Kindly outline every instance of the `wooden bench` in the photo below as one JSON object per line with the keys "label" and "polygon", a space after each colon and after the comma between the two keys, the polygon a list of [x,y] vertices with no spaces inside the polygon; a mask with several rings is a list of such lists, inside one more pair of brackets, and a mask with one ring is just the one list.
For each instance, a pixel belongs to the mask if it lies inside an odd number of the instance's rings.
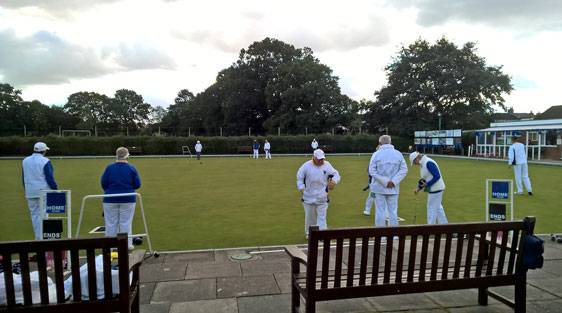
{"label": "wooden bench", "polygon": [[240,153],[253,153],[253,149],[252,146],[238,146],[237,150],[239,154]]}
{"label": "wooden bench", "polygon": [[[522,239],[527,233],[526,228],[533,232],[535,219],[527,216],[524,221],[506,222],[408,226],[372,228],[355,228],[320,230],[316,227],[309,228],[308,256],[294,245],[285,248],[291,258],[292,312],[298,312],[301,294],[305,301],[305,312],[315,312],[316,301],[415,293],[461,289],[478,288],[478,304],[487,306],[487,295],[491,296],[513,307],[516,312],[525,312],[526,292],[526,270],[522,264]],[[514,302],[492,292],[488,287],[515,285]],[[301,272],[300,263],[306,267],[306,272]],[[335,240],[335,250],[330,244]],[[344,241],[348,244],[348,248],[344,247]]]}
{"label": "wooden bench", "polygon": [[127,147],[128,151],[129,151],[130,155],[141,155],[143,154],[143,150],[141,146],[129,146],[131,147]]}
{"label": "wooden bench", "polygon": [[[84,239],[51,240],[7,242],[0,243],[0,253],[4,270],[4,279],[6,304],[0,304],[0,312],[93,312],[97,313],[108,312],[139,312],[139,268],[145,254],[145,250],[136,250],[128,257],[128,245],[127,234],[120,234],[116,237],[111,237]],[[39,280],[40,303],[32,303],[32,286],[30,282],[30,266],[35,267],[28,259],[32,256],[36,257]],[[64,279],[63,251],[70,251],[69,267],[71,265],[72,289],[73,297],[67,300],[65,296]],[[49,273],[49,276],[54,276],[54,284],[56,288],[56,303],[49,303],[48,273],[47,269],[46,252],[53,252],[54,258],[54,273]],[[82,300],[82,295],[79,257],[81,252],[86,254],[88,276],[88,300]],[[119,292],[118,296],[113,296],[110,253],[112,248],[118,251],[118,264]],[[97,290],[95,259],[96,253],[101,253],[103,257],[103,271],[104,299],[98,299]],[[20,261],[23,303],[16,303],[16,298],[12,265],[13,260]],[[129,280],[131,271],[133,276],[130,284]]]}

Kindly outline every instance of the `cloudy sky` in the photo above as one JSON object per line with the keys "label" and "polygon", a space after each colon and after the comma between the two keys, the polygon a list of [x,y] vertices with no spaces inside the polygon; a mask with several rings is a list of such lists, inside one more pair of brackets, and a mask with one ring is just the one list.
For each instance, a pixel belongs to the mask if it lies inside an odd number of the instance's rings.
{"label": "cloudy sky", "polygon": [[37,99],[48,104],[64,104],[70,94],[80,91],[93,91],[113,96],[116,89],[127,88],[142,94],[147,102],[165,107],[172,102],[178,90],[186,88],[197,94],[214,82],[217,72],[236,61],[239,50],[266,37],[273,37],[299,47],[310,46],[321,62],[331,67],[339,78],[343,92],[354,99],[374,99],[373,93],[386,83],[384,68],[401,47],[422,38],[433,42],[443,36],[460,45],[468,41],[477,42],[478,52],[491,65],[502,65],[504,72],[511,76],[515,90],[507,98],[507,104],[514,107],[516,112],[541,112],[552,105],[562,105],[558,90],[562,84],[562,0],[374,0],[330,1],[286,0],[282,1],[244,0],[231,1],[223,0],[189,1],[185,0],[0,0],[0,82],[6,82],[22,90],[25,100]]}

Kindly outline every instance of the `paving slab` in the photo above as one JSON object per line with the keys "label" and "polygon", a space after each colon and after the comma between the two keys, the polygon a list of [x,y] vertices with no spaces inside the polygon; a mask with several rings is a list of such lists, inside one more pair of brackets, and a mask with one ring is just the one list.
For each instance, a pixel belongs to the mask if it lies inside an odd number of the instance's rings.
{"label": "paving slab", "polygon": [[143,264],[140,269],[140,282],[156,282],[176,280],[183,280],[185,276],[187,265],[186,263],[173,263],[169,264]]}
{"label": "paving slab", "polygon": [[282,293],[291,293],[291,274],[289,273],[274,273],[274,277],[281,292]]}
{"label": "paving slab", "polygon": [[417,309],[428,309],[441,308],[440,306],[425,294],[410,294],[406,295],[394,295],[390,296],[372,297],[366,299],[374,305],[377,310],[382,311],[412,310]]}
{"label": "paving slab", "polygon": [[197,300],[201,300],[216,299],[216,279],[201,279],[199,280],[189,280],[179,281],[159,282],[156,286],[152,298],[151,303],[166,302],[183,302]]}
{"label": "paving slab", "polygon": [[527,313],[558,313],[562,311],[562,300],[556,300],[552,301],[544,301],[532,302],[527,304]]}
{"label": "paving slab", "polygon": [[535,270],[530,270],[529,269],[528,274],[532,274],[535,272],[544,272],[550,275],[551,276],[559,276],[562,272],[562,261],[560,260],[548,260],[544,262],[543,267],[543,268]]}
{"label": "paving slab", "polygon": [[[252,251],[256,251],[260,249],[256,247],[251,247],[253,248],[242,249],[220,250],[213,251],[215,252],[215,262],[219,263],[222,262],[245,262],[249,260],[239,261],[234,261],[230,259],[230,256],[238,254],[248,254]],[[262,256],[259,254],[251,254],[252,256],[252,260],[257,260],[262,259]]]}
{"label": "paving slab", "polygon": [[528,284],[530,284],[539,289],[553,294],[557,296],[562,298],[562,277],[558,276],[550,276],[555,278],[531,279],[528,280]]}
{"label": "paving slab", "polygon": [[479,306],[481,305],[452,308],[448,308],[449,313],[512,313],[514,312],[512,308],[504,304],[493,304],[495,305]]}
{"label": "paving slab", "polygon": [[276,262],[278,261],[272,261],[257,260],[253,261],[249,261],[240,263],[242,270],[242,274],[245,276],[249,276],[264,275],[276,273],[291,273],[291,268],[290,263],[286,261]]}
{"label": "paving slab", "polygon": [[[316,307],[316,313],[344,313],[351,312],[355,313],[364,312],[377,312],[377,311],[374,305],[364,298],[358,298],[354,299],[349,299],[339,300],[325,301],[317,302]],[[301,303],[301,308],[303,307],[304,303]]]}
{"label": "paving slab", "polygon": [[217,278],[217,298],[225,298],[249,296],[276,294],[280,294],[280,291],[273,276],[274,275],[264,275],[260,276],[245,276],[239,277]]}
{"label": "paving slab", "polygon": [[235,298],[229,298],[225,299],[205,300],[184,302],[172,303],[170,310],[170,313],[207,313],[211,312],[230,313],[238,313],[237,302]]}
{"label": "paving slab", "polygon": [[149,304],[152,297],[152,296],[156,283],[152,282],[150,283],[140,283],[139,293],[140,295],[140,304]]}
{"label": "paving slab", "polygon": [[550,237],[541,237],[545,242],[545,250],[543,255],[546,260],[555,259],[562,259],[562,244],[550,241]]}
{"label": "paving slab", "polygon": [[164,263],[188,263],[211,262],[215,262],[215,255],[214,251],[202,251],[204,252],[199,252],[177,253],[170,253],[165,255],[163,259],[164,259]]}
{"label": "paving slab", "polygon": [[141,304],[140,307],[140,312],[143,313],[168,313],[170,308],[170,304],[168,303],[159,303],[157,304]]}
{"label": "paving slab", "polygon": [[150,264],[161,264],[164,262],[165,256],[163,255],[161,255],[158,257],[151,256],[143,260],[143,265]]}
{"label": "paving slab", "polygon": [[[558,298],[554,295],[539,289],[531,285],[527,284],[526,295],[527,301],[540,300],[544,300],[555,299]],[[490,288],[490,290],[494,291],[499,294],[509,299],[514,300],[514,286],[505,286],[503,287],[498,287]]]}
{"label": "paving slab", "polygon": [[[464,289],[460,290],[456,290],[426,293],[426,295],[439,305],[445,307],[457,307],[478,305],[478,293],[477,289]],[[488,304],[498,304],[499,302],[491,297],[488,297]]]}
{"label": "paving slab", "polygon": [[[276,249],[271,249],[275,251],[276,252],[266,252],[272,250],[261,250],[260,248],[260,251],[264,251],[263,253],[259,253],[259,254],[264,261],[276,261],[281,262],[283,261],[290,262],[290,258],[289,255],[281,248],[274,248]],[[284,251],[276,251],[278,250],[282,250]]]}
{"label": "paving slab", "polygon": [[245,297],[241,297],[237,299],[238,303],[238,313],[270,313],[289,312],[291,311],[290,304],[290,295],[284,294],[282,295],[271,295],[261,296]]}
{"label": "paving slab", "polygon": [[224,277],[241,276],[242,274],[240,264],[237,262],[223,262],[221,263],[190,263],[187,268],[185,279],[215,278],[220,277]]}

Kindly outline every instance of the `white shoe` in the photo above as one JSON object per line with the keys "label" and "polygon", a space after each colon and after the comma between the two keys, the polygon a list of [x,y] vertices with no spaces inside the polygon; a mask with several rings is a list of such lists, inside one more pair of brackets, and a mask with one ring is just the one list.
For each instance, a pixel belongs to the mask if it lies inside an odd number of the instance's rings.
{"label": "white shoe", "polygon": [[370,216],[370,211],[363,211],[363,214],[367,216]]}

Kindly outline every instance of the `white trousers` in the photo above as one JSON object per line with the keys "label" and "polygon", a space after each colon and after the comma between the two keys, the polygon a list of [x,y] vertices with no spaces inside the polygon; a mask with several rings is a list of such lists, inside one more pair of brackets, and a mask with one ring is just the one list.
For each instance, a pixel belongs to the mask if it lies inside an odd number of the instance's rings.
{"label": "white trousers", "polygon": [[308,235],[309,227],[313,225],[318,225],[320,230],[327,229],[327,215],[328,203],[318,204],[311,204],[303,203],[304,210],[305,214],[305,226],[304,224],[305,231],[305,235],[309,236]]}
{"label": "white trousers", "polygon": [[389,226],[398,226],[398,217],[397,213],[398,207],[398,194],[378,194],[378,192],[375,196],[376,211],[375,218],[375,226],[379,227],[386,226],[386,218],[388,215],[389,221]]}
{"label": "white trousers", "polygon": [[[105,228],[105,236],[115,236],[119,233],[126,233],[130,236],[132,233],[132,223],[134,215],[136,203],[103,203],[104,212]],[[132,242],[132,238],[129,238],[128,243],[129,248],[133,248]]]}
{"label": "white trousers", "polygon": [[365,212],[370,214],[373,204],[375,204],[375,198],[371,196],[371,194],[369,191],[367,198],[365,202],[365,206],[364,211]]}
{"label": "white trousers", "polygon": [[428,193],[427,204],[427,224],[447,224],[448,222],[444,210],[442,203],[443,192],[439,192],[435,193]]}
{"label": "white trousers", "polygon": [[257,149],[253,149],[253,158],[257,159],[258,157],[259,159],[259,150]]}
{"label": "white trousers", "polygon": [[265,158],[267,159],[271,159],[271,154],[269,150],[265,150]]}
{"label": "white trousers", "polygon": [[523,182],[527,191],[528,192],[532,192],[531,182],[528,176],[528,165],[529,164],[526,163],[522,164],[517,164],[513,166],[515,178],[515,182],[517,187],[517,192],[522,194],[523,190]]}
{"label": "white trousers", "polygon": [[41,228],[42,218],[41,220],[40,202],[40,198],[26,198],[27,200],[30,213],[31,217],[34,234],[36,240],[40,240],[42,239]]}

